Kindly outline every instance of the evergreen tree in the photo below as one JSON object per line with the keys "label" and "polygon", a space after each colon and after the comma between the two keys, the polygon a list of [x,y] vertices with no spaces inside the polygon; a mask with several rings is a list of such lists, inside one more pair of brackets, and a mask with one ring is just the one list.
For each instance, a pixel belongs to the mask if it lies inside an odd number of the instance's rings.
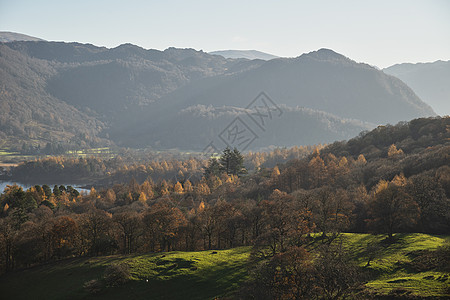
{"label": "evergreen tree", "polygon": [[205,177],[209,178],[213,176],[220,176],[222,167],[218,160],[216,158],[212,158],[209,160],[208,167],[205,168],[204,175]]}
{"label": "evergreen tree", "polygon": [[243,164],[244,160],[244,158],[242,154],[235,148],[232,151],[231,149],[227,147],[223,152],[219,160],[220,164],[220,169],[228,175],[235,175],[239,176],[247,173],[247,171]]}

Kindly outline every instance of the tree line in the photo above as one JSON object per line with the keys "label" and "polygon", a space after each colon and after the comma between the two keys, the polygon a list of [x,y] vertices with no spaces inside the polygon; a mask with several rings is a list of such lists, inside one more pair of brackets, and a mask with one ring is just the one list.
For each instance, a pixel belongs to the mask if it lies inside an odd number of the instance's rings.
{"label": "tree line", "polygon": [[[81,157],[61,156],[45,157],[23,162],[11,170],[11,177],[4,179],[35,183],[44,182],[66,183],[64,182],[106,186],[110,186],[117,183],[127,183],[134,178],[141,183],[149,178],[157,182],[163,180],[175,181],[188,179],[192,182],[200,180],[203,174],[204,168],[208,163],[207,159],[202,155],[193,156],[175,152],[160,154],[150,151],[143,151],[122,149],[114,158],[106,158],[97,156]],[[293,159],[299,159],[307,156],[315,148],[309,145],[304,147],[278,148],[268,152],[250,152],[245,154],[243,162],[246,169],[251,172],[264,168],[273,167],[277,164],[286,162]]]}

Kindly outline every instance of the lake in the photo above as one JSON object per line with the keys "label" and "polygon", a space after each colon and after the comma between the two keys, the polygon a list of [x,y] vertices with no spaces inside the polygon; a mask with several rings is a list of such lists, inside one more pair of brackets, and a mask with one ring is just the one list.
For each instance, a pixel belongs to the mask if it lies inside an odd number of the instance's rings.
{"label": "lake", "polygon": [[[9,181],[0,181],[0,193],[4,193],[3,192],[7,185],[13,185],[14,183],[21,187],[25,190],[31,187],[37,185],[35,184],[24,183]],[[88,189],[82,188],[77,186],[77,185],[68,183],[70,184],[63,184],[61,185],[67,186],[71,186],[79,192],[81,193],[85,193],[89,194],[90,190]],[[56,184],[47,184],[52,190],[55,185]],[[42,186],[44,184],[38,184]],[[62,184],[58,184],[58,186],[60,185]]]}

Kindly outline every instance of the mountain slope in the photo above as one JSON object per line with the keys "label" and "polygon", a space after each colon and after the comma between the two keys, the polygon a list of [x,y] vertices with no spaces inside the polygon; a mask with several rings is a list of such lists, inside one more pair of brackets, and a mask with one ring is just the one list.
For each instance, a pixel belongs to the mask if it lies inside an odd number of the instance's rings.
{"label": "mountain slope", "polygon": [[60,144],[68,144],[78,147],[91,147],[110,144],[102,132],[107,124],[114,122],[115,116],[127,110],[136,110],[157,100],[163,95],[182,86],[191,80],[226,72],[236,72],[256,64],[252,62],[230,62],[219,56],[212,56],[200,51],[170,48],[164,51],[148,50],[128,44],[112,49],[85,44],[53,42],[12,42],[0,44],[1,83],[0,90],[0,133],[2,140],[0,146],[20,150],[23,145],[43,148],[47,143]]}
{"label": "mountain slope", "polygon": [[237,59],[242,58],[252,60],[256,59],[267,60],[278,58],[278,56],[277,56],[259,51],[255,50],[220,50],[222,51],[217,51],[209,52],[209,54],[214,55],[219,55],[224,57],[225,58]]}
{"label": "mountain slope", "polygon": [[450,61],[437,61],[432,63],[424,63],[412,64],[408,63],[395,65],[382,70],[386,73],[398,77],[412,88],[417,95],[424,101],[433,107],[436,112],[441,115],[450,115]]}
{"label": "mountain slope", "polygon": [[[190,49],[147,50],[131,44],[125,44],[112,49],[86,44],[54,42],[12,42],[0,44],[2,81],[0,103],[4,107],[0,112],[0,128],[7,146],[13,144],[17,147],[23,143],[44,145],[48,143],[96,146],[108,145],[106,138],[121,146],[192,149],[200,150],[212,140],[216,139],[236,117],[240,117],[258,138],[249,147],[305,145],[347,139],[362,131],[383,123],[392,123],[417,117],[434,115],[432,109],[421,101],[404,83],[365,64],[359,64],[330,50],[323,49],[291,59],[255,60],[229,59]],[[265,92],[278,106],[279,116],[270,121],[264,129],[248,116],[257,113],[258,107],[247,107],[261,92]],[[9,107],[16,107],[12,112]]]}
{"label": "mountain slope", "polygon": [[421,116],[429,116],[434,115],[433,110],[419,99],[409,87],[399,80],[365,64],[360,64],[330,50],[323,49],[292,59],[277,59],[269,61],[257,68],[231,76],[214,77],[215,82],[201,83],[185,93],[182,100],[186,106],[200,104],[217,106],[226,105],[244,107],[254,99],[261,91],[265,91],[276,103],[292,107],[301,106],[334,114],[341,117],[358,119],[378,124],[408,120]]}
{"label": "mountain slope", "polygon": [[4,44],[0,44],[0,76],[1,80],[0,91],[0,134],[1,140],[0,147],[15,145],[22,145],[23,141],[44,146],[48,143],[55,144],[69,144],[77,147],[96,146],[100,144],[108,144],[108,141],[99,139],[97,136],[104,127],[104,124],[93,116],[80,111],[46,92],[46,81],[54,75],[56,71],[52,64],[46,61],[31,58],[12,50]]}
{"label": "mountain slope", "polygon": [[23,41],[45,41],[41,39],[23,34],[13,32],[1,31],[0,32],[0,42],[4,42]]}
{"label": "mountain slope", "polygon": [[[258,137],[251,146],[257,147],[272,145],[287,146],[320,143],[351,138],[361,131],[373,128],[378,124],[393,123],[414,118],[418,116],[434,116],[432,109],[418,98],[409,87],[395,77],[389,76],[365,64],[359,64],[330,50],[323,49],[292,59],[277,59],[266,62],[260,66],[240,73],[214,76],[191,83],[161,98],[160,103],[146,107],[140,115],[119,128],[112,127],[110,135],[117,143],[125,145],[131,143],[141,145],[149,142],[152,146],[176,147],[189,145],[189,149],[201,149],[212,140],[223,141],[217,138],[234,118],[239,117],[250,127]],[[245,109],[262,90],[285,112],[278,118],[273,118],[265,128],[261,129],[246,117]],[[131,116],[122,115],[126,120],[130,120]]]}

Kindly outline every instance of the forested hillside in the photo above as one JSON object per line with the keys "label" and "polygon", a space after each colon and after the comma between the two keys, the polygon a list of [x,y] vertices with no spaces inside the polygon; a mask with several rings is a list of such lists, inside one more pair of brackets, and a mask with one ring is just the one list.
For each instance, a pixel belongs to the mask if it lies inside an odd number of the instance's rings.
{"label": "forested hillside", "polygon": [[[2,272],[70,257],[151,252],[192,251],[233,248],[239,246],[252,246],[249,264],[256,268],[247,276],[242,268],[233,278],[244,298],[275,294],[292,295],[301,285],[288,284],[279,290],[268,283],[282,284],[273,273],[278,270],[293,280],[310,280],[308,284],[318,284],[317,289],[301,291],[302,295],[324,294],[331,287],[319,285],[330,274],[340,274],[341,281],[333,284],[345,294],[376,295],[403,295],[406,291],[394,289],[396,280],[410,280],[409,293],[437,296],[445,294],[445,263],[448,251],[439,237],[433,245],[421,236],[398,234],[413,232],[448,235],[450,231],[450,168],[448,164],[450,149],[450,118],[418,119],[393,126],[381,126],[346,142],[338,142],[323,148],[317,148],[306,156],[308,149],[277,150],[271,154],[257,153],[242,156],[237,149],[226,149],[219,158],[211,158],[208,162],[195,160],[154,162],[131,166],[124,165],[121,159],[104,162],[96,159],[80,160],[49,159],[20,165],[21,172],[44,170],[56,174],[66,167],[71,172],[110,172],[110,185],[98,189],[92,188],[89,194],[80,194],[70,186],[35,186],[25,191],[16,185],[8,186],[1,195],[0,236],[0,260]],[[114,275],[131,266],[134,274],[150,274],[154,267],[150,257],[143,270],[130,261],[121,267],[110,267]],[[86,290],[93,293],[110,285],[98,280],[84,283]],[[371,233],[380,234],[369,239],[367,235],[342,236],[342,232]],[[137,176],[125,184],[111,184],[130,175]],[[293,266],[305,268],[305,273],[289,273]],[[232,266],[222,268],[214,265],[221,272],[235,272]],[[359,246],[351,254],[345,249],[353,249],[352,239],[356,239]],[[426,285],[416,276],[424,276],[433,281]],[[212,293],[224,293],[225,289],[219,288]],[[370,282],[363,287],[364,278]],[[105,274],[105,282],[112,279]],[[342,242],[350,248],[342,248]],[[151,176],[158,176],[155,182]]]}
{"label": "forested hillside", "polygon": [[29,36],[24,34],[13,32],[4,31],[0,31],[0,42],[4,42],[23,41],[43,41],[42,39],[35,37]]}
{"label": "forested hillside", "polygon": [[[246,148],[255,149],[270,146],[287,146],[316,144],[348,139],[362,131],[374,128],[377,124],[392,123],[435,114],[431,108],[423,102],[401,81],[365,64],[357,63],[331,50],[323,49],[290,59],[257,60],[231,59],[190,49],[147,50],[131,44],[126,44],[110,49],[87,44],[35,41],[17,41],[0,44],[1,83],[0,90],[0,133],[2,140],[0,147],[25,153],[42,153],[50,149],[60,149],[61,155],[65,150],[114,145],[126,147],[149,147],[161,149],[201,150],[220,135],[236,118],[241,119],[257,139]],[[271,100],[253,100],[264,91]],[[276,110],[277,114],[261,114],[262,109]],[[264,115],[269,118],[259,120],[264,126],[254,120]],[[225,148],[226,144],[215,147]]]}
{"label": "forested hillside", "polygon": [[[268,285],[278,267],[295,281],[306,276],[318,284],[329,274],[340,271],[342,281],[335,284],[345,293],[373,293],[377,286],[391,291],[389,278],[415,276],[441,276],[438,282],[447,282],[442,266],[448,256],[448,248],[427,250],[419,244],[409,244],[411,257],[403,258],[405,266],[379,259],[377,248],[388,247],[396,248],[407,243],[402,233],[417,232],[448,235],[450,231],[450,169],[449,165],[450,141],[450,118],[437,117],[379,127],[346,142],[337,142],[324,148],[317,148],[306,156],[307,147],[264,154],[254,153],[245,157],[236,149],[225,149],[219,158],[212,157],[208,162],[197,160],[151,162],[127,167],[120,158],[106,163],[97,159],[79,160],[50,159],[23,164],[16,170],[30,173],[41,170],[57,174],[66,167],[70,172],[109,173],[104,188],[92,188],[89,194],[80,194],[70,186],[34,186],[25,191],[16,185],[8,186],[0,196],[0,264],[3,272],[69,257],[149,252],[192,251],[233,248],[239,246],[252,246],[252,261],[261,265],[243,287],[242,294],[255,296],[265,289],[267,295],[281,292]],[[357,250],[360,267],[350,262],[346,250],[338,247],[343,232],[381,234],[369,244],[365,237],[364,248]],[[431,287],[431,295],[442,295],[444,285],[437,282]],[[289,266],[308,266],[304,273],[291,275]],[[370,290],[360,290],[364,278],[370,278]],[[289,295],[297,285],[287,284],[281,293]],[[84,286],[95,293],[97,281]],[[113,184],[131,175],[129,183]],[[321,290],[305,290],[300,293],[325,293]],[[412,267],[415,274],[401,275]],[[420,286],[414,286],[411,290],[420,294]],[[384,267],[392,269],[387,278]],[[359,269],[365,260],[366,271]],[[311,255],[317,255],[318,260],[312,260]],[[294,156],[288,163],[282,161]],[[428,260],[435,262],[423,265]],[[245,166],[251,166],[250,173]]]}
{"label": "forested hillside", "polygon": [[[47,143],[70,145],[80,148],[111,144],[107,140],[99,138],[100,132],[105,128],[105,124],[92,113],[81,111],[63,101],[52,96],[46,90],[47,80],[57,73],[53,63],[44,60],[34,59],[13,50],[4,44],[0,44],[0,147],[12,147],[18,150],[26,150],[31,147],[39,147],[43,149]],[[22,143],[26,142],[25,148]]]}

